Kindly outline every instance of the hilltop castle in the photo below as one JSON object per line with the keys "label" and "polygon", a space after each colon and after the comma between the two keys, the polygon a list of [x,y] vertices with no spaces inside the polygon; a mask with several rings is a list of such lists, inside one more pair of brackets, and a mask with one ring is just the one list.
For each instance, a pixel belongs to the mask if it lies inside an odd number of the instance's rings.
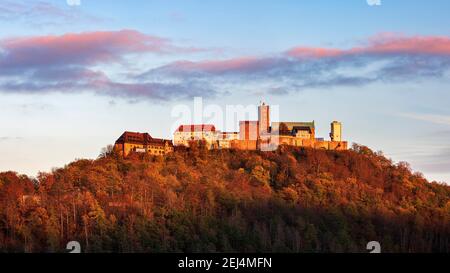
{"label": "hilltop castle", "polygon": [[148,133],[144,133],[124,132],[115,143],[114,150],[125,156],[129,155],[132,152],[143,153],[147,153],[153,155],[164,155],[168,153],[173,152],[174,148],[171,140],[160,139],[152,138]]}
{"label": "hilltop castle", "polygon": [[239,122],[239,132],[223,132],[216,130],[215,126],[211,124],[189,125],[181,125],[174,133],[173,144],[171,140],[158,139],[152,138],[148,133],[136,133],[126,132],[116,141],[115,150],[126,156],[131,152],[135,152],[148,153],[154,155],[164,155],[173,151],[174,146],[190,146],[192,142],[204,141],[209,149],[224,149],[257,150],[269,151],[274,150],[280,145],[285,145],[310,148],[332,150],[348,150],[348,143],[342,140],[342,124],[336,120],[331,123],[330,141],[320,138],[316,138],[315,122],[270,122],[270,106],[263,103],[258,107],[258,121],[248,120]]}

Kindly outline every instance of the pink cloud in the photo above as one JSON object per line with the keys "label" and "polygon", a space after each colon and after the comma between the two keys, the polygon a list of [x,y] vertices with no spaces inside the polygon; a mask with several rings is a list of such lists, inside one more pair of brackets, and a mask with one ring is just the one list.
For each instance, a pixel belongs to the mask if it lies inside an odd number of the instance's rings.
{"label": "pink cloud", "polygon": [[200,71],[210,73],[224,73],[230,71],[248,71],[263,68],[269,64],[270,64],[270,60],[261,58],[253,57],[241,57],[237,58],[223,60],[210,60],[197,62],[181,61],[172,64],[167,68],[172,69],[188,71]]}
{"label": "pink cloud", "polygon": [[212,59],[195,62],[185,61],[174,62],[161,67],[151,69],[140,75],[139,79],[160,78],[165,77],[179,81],[206,80],[211,82],[224,80],[220,77],[227,77],[228,82],[250,82],[254,81],[263,82],[273,90],[300,90],[308,88],[324,88],[336,86],[358,86],[378,82],[397,82],[412,79],[417,80],[433,77],[437,78],[443,77],[450,68],[450,38],[443,36],[415,36],[409,37],[396,34],[389,34],[383,33],[366,40],[365,44],[348,49],[298,46],[286,51],[268,56],[239,57],[222,60]]}
{"label": "pink cloud", "polygon": [[247,57],[239,57],[223,60],[206,60],[197,62],[183,61],[175,62],[157,69],[157,71],[177,74],[202,72],[203,73],[218,74],[231,73],[249,73],[273,69],[283,69],[295,65],[301,59],[307,59],[312,60],[317,59],[360,56],[364,55],[378,57],[408,54],[414,55],[441,56],[450,56],[450,38],[441,36],[421,36],[407,37],[396,34],[390,34],[385,33],[374,36],[368,39],[365,45],[348,49],[298,46],[280,54],[272,57]]}
{"label": "pink cloud", "polygon": [[167,39],[159,37],[147,35],[133,30],[123,30],[119,31],[103,31],[79,33],[73,33],[56,36],[56,35],[14,38],[6,39],[0,41],[0,48],[4,53],[0,58],[0,68],[5,66],[20,67],[51,66],[52,65],[88,65],[102,62],[119,61],[125,54],[148,53],[156,53],[160,54],[182,52],[189,52],[197,50],[190,48],[183,48],[175,46]]}
{"label": "pink cloud", "polygon": [[[244,56],[222,60],[214,59],[199,61],[177,61],[152,69],[138,76],[130,74],[126,81],[120,82],[110,79],[103,70],[108,63],[121,61],[126,55],[151,53],[158,54],[195,52],[201,49],[181,47],[176,46],[168,39],[148,35],[132,30],[103,31],[6,39],[0,40],[0,74],[3,78],[0,87],[9,92],[43,92],[57,90],[61,92],[73,92],[85,90],[93,90],[99,94],[134,97],[163,98],[171,94],[175,97],[191,96],[200,93],[218,93],[211,86],[223,77],[233,83],[256,81],[273,85],[274,89],[300,90],[306,88],[358,85],[380,81],[397,81],[410,78],[417,79],[424,77],[441,77],[450,67],[450,38],[441,36],[418,36],[408,37],[392,34],[381,34],[368,39],[364,45],[347,49],[298,46],[287,51],[267,56]],[[343,75],[340,67],[352,68],[357,71],[379,59],[388,60],[376,66],[367,74],[355,73],[350,69],[346,69]]]}
{"label": "pink cloud", "polygon": [[379,35],[369,40],[370,44],[367,48],[356,48],[352,50],[358,53],[358,51],[370,53],[393,53],[402,54],[400,53],[417,54],[442,55],[450,55],[450,37],[440,36],[427,36],[399,37]]}
{"label": "pink cloud", "polygon": [[306,57],[319,58],[335,57],[352,55],[367,54],[377,54],[381,55],[392,54],[415,54],[438,55],[450,55],[450,37],[440,36],[414,36],[410,37],[399,35],[383,33],[370,38],[365,46],[351,48],[349,49],[325,48],[303,47],[295,47],[287,51],[286,55],[291,57],[302,58]]}
{"label": "pink cloud", "polygon": [[286,52],[288,53],[286,54],[293,57],[309,57],[318,58],[329,57],[333,57],[341,55],[344,51],[337,49],[320,48],[304,47],[296,47]]}

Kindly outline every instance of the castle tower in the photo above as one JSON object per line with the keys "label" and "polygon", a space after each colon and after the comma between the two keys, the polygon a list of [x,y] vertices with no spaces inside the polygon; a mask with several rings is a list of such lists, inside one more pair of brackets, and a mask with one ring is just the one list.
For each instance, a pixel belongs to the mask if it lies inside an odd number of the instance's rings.
{"label": "castle tower", "polygon": [[259,130],[259,135],[261,135],[269,132],[270,122],[270,107],[264,103],[262,103],[258,108],[258,112]]}
{"label": "castle tower", "polygon": [[342,141],[342,123],[337,121],[333,121],[331,124],[331,134],[330,132],[331,141],[335,141],[338,142]]}

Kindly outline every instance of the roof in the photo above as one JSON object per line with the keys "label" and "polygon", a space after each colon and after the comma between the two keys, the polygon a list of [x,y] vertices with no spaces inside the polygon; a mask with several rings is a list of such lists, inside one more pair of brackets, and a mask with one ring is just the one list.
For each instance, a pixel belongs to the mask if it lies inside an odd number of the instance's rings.
{"label": "roof", "polygon": [[130,143],[137,144],[141,144],[145,145],[152,144],[159,144],[164,145],[165,143],[172,144],[172,140],[168,140],[153,138],[147,133],[130,132],[126,131],[119,138],[116,142],[116,144]]}
{"label": "roof", "polygon": [[148,142],[152,137],[147,133],[129,132],[127,131],[123,133],[116,142],[117,143],[127,143],[144,144]]}
{"label": "roof", "polygon": [[153,138],[147,143],[150,144],[156,144],[165,145],[167,142],[169,145],[173,145],[172,140],[161,139]]}
{"label": "roof", "polygon": [[301,129],[305,129],[309,128],[309,130],[315,129],[315,122],[313,121],[311,122],[273,122],[272,125],[272,131],[279,131],[280,125],[283,124],[286,126],[289,131],[297,130]]}
{"label": "roof", "polygon": [[208,124],[201,124],[197,125],[182,125],[175,131],[178,132],[215,132],[216,130],[214,125]]}
{"label": "roof", "polygon": [[292,131],[296,132],[301,131],[309,131],[311,134],[314,128],[310,126],[294,126],[292,130]]}

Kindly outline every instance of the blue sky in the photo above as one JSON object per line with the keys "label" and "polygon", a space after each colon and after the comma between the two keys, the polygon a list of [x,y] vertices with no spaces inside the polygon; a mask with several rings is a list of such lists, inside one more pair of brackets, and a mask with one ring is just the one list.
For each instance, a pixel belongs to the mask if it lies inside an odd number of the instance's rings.
{"label": "blue sky", "polygon": [[450,182],[450,30],[450,1],[405,1],[381,0],[381,6],[369,6],[365,0],[333,1],[127,1],[81,0],[80,6],[69,6],[65,0],[41,1],[22,1],[0,0],[0,153],[0,171],[12,170],[31,175],[62,166],[77,158],[95,158],[102,147],[113,142],[124,130],[145,131],[156,137],[171,137],[171,129],[177,121],[170,113],[177,105],[193,106],[193,97],[202,96],[205,105],[256,104],[261,100],[280,107],[280,118],[286,120],[316,120],[319,136],[327,137],[331,120],[341,120],[344,124],[344,137],[350,141],[367,145],[375,150],[381,150],[395,161],[409,161],[414,170],[422,172],[428,179]]}

